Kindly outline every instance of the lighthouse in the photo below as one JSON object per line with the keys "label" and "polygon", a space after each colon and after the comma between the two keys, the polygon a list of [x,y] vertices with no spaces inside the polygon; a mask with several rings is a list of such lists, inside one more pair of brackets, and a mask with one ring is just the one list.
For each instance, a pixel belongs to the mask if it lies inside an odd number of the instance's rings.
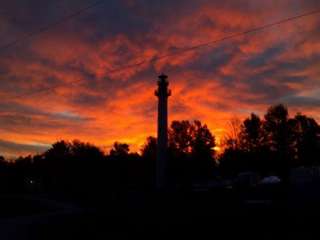
{"label": "lighthouse", "polygon": [[157,78],[159,78],[158,83],[158,88],[155,92],[155,94],[158,98],[158,115],[157,138],[157,148],[156,171],[156,186],[159,190],[165,188],[167,180],[167,164],[168,158],[167,160],[168,137],[168,98],[171,94],[171,92],[168,88],[169,83],[167,79],[169,78],[166,75],[162,74]]}

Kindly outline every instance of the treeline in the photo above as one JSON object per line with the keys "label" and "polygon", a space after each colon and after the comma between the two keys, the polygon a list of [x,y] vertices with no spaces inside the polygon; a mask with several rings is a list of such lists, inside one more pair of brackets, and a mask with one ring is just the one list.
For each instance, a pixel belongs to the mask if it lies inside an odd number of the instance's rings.
{"label": "treeline", "polygon": [[288,110],[284,105],[281,104],[269,107],[263,119],[254,114],[249,117],[239,124],[235,121],[231,122],[231,126],[232,132],[225,142],[225,150],[220,159],[220,169],[224,174],[233,175],[243,171],[254,171],[264,175],[274,174],[286,178],[291,168],[302,166],[310,167],[311,166],[320,166],[320,128],[318,124],[314,119],[300,113],[297,113],[293,118],[289,118]]}
{"label": "treeline", "polygon": [[[232,121],[231,130],[224,142],[224,152],[218,156],[214,150],[216,145],[215,138],[206,125],[198,121],[173,121],[169,129],[168,160],[168,180],[171,187],[189,187],[195,182],[201,182],[226,176],[235,176],[242,171],[253,171],[263,175],[277,175],[285,178],[292,167],[320,165],[320,127],[314,119],[298,113],[294,118],[289,118],[287,107],[280,105],[276,105],[269,108],[263,119],[253,114],[243,121]],[[148,137],[145,144],[139,153],[131,153],[128,144],[116,142],[107,154],[97,147],[89,143],[84,143],[76,140],[72,142],[60,141],[53,144],[51,148],[42,154],[19,158],[12,162],[6,162],[4,158],[0,158],[0,188],[4,191],[23,191],[56,192],[65,194],[86,196],[91,197],[99,192],[115,192],[139,188],[144,189],[150,189],[154,186],[157,145],[156,138]]]}
{"label": "treeline", "polygon": [[[115,142],[109,153],[105,154],[101,149],[89,143],[86,143],[75,140],[71,142],[65,141],[59,141],[53,144],[52,147],[42,154],[33,156],[21,157],[12,162],[6,162],[3,157],[0,166],[0,189],[8,191],[23,191],[56,192],[64,194],[87,196],[91,196],[99,192],[106,192],[110,193],[114,192],[140,188],[143,189],[152,189],[154,185],[155,175],[157,143],[156,138],[152,137],[148,137],[139,154],[130,152],[129,145],[124,143]],[[188,121],[173,121],[169,130],[169,146],[168,155],[170,159],[168,169],[168,177],[172,184],[181,184],[188,181],[190,182],[191,178],[199,178],[208,177],[215,164],[213,147],[215,146],[214,136],[210,132],[208,128],[199,121],[190,122]]]}

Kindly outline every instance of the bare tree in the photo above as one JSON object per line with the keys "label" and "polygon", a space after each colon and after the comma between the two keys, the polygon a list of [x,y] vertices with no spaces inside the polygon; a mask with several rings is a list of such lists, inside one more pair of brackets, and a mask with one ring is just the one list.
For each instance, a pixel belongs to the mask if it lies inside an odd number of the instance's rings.
{"label": "bare tree", "polygon": [[241,128],[242,124],[240,119],[238,117],[234,116],[227,122],[227,125],[226,129],[227,129],[225,136],[223,137],[222,144],[225,148],[237,149],[240,148],[240,144],[241,136],[240,138]]}

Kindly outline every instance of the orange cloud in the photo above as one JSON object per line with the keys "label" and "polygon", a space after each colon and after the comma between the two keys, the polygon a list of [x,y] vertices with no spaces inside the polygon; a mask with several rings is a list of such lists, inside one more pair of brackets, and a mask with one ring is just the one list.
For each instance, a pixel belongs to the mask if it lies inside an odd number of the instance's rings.
{"label": "orange cloud", "polygon": [[[112,11],[101,17],[98,12],[67,23],[33,39],[26,44],[1,55],[0,62],[1,83],[0,96],[4,101],[0,105],[0,139],[27,146],[23,149],[34,150],[29,145],[35,144],[46,145],[61,139],[71,140],[78,139],[91,142],[108,150],[114,141],[124,141],[130,143],[132,151],[138,151],[148,135],[156,135],[156,119],[157,100],[153,93],[156,87],[157,75],[162,71],[169,75],[170,87],[173,93],[169,101],[169,120],[199,119],[206,123],[219,140],[223,137],[228,120],[235,115],[242,119],[252,112],[262,115],[270,104],[285,102],[293,112],[301,111],[320,120],[319,97],[309,91],[319,84],[320,70],[319,20],[315,15],[263,31],[215,44],[193,51],[182,52],[184,48],[218,39],[227,35],[237,33],[309,10],[317,7],[317,1],[295,1],[246,1],[245,5],[241,1],[217,2],[196,2],[187,1],[182,7],[173,1],[163,1],[161,14],[156,11],[156,1],[142,6],[137,1],[126,1],[113,4],[124,13],[112,20]],[[19,32],[19,28],[9,23],[15,32]],[[26,150],[16,154],[27,154]]]}

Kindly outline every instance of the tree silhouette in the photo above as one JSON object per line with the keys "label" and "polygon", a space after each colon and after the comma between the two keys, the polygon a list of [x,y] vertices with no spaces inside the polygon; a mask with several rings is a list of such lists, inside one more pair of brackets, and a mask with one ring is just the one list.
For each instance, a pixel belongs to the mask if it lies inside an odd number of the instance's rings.
{"label": "tree silhouette", "polygon": [[194,167],[194,171],[197,179],[202,178],[207,179],[212,173],[213,167],[215,166],[214,155],[215,154],[214,147],[216,146],[214,137],[206,125],[202,125],[200,121],[194,121],[192,128],[191,134],[192,134],[191,146],[192,166]]}
{"label": "tree silhouette", "polygon": [[149,136],[146,141],[146,142],[142,148],[141,150],[142,158],[145,159],[154,161],[156,160],[157,144],[157,139],[155,137]]}
{"label": "tree silhouette", "polygon": [[89,143],[85,143],[81,142],[78,140],[74,140],[70,146],[70,150],[73,157],[75,159],[78,161],[82,160],[83,161],[95,161],[102,160],[104,157],[104,155],[102,151],[97,147]]}
{"label": "tree silhouette", "polygon": [[201,121],[195,121],[191,123],[188,121],[173,121],[169,130],[169,150],[170,160],[169,164],[171,172],[171,175],[175,175],[176,181],[178,177],[183,182],[190,181],[191,178],[196,179],[208,178],[212,174],[212,170],[215,165],[214,158],[215,137],[214,137],[206,125],[202,125]]}
{"label": "tree silhouette", "polygon": [[[277,174],[287,178],[290,167],[305,166],[319,166],[320,162],[317,157],[320,153],[320,127],[314,119],[298,113],[294,118],[289,118],[287,107],[280,104],[269,108],[263,119],[253,113],[242,122],[236,118],[230,120],[226,148],[219,158],[219,163],[216,167],[214,147],[215,143],[215,138],[206,125],[198,121],[173,121],[168,131],[168,163],[169,181],[173,186],[190,187],[192,183],[206,181],[212,177],[215,170],[219,169],[223,175],[237,176],[242,171],[254,171],[262,175]],[[51,148],[42,154],[18,158],[15,162],[7,163],[4,158],[0,156],[0,176],[3,182],[10,182],[10,187],[0,186],[13,191],[23,191],[28,180],[39,183],[44,192],[52,192],[70,196],[70,195],[85,199],[94,194],[100,196],[108,193],[131,190],[138,188],[149,189],[154,184],[156,164],[157,139],[149,136],[141,150],[141,155],[134,153],[130,153],[129,144],[115,142],[107,155],[100,149],[94,145],[76,140],[70,142],[62,140],[53,144]]]}
{"label": "tree silhouette", "polygon": [[150,136],[146,139],[146,143],[143,146],[141,150],[142,163],[140,167],[144,180],[143,178],[144,185],[150,188],[151,187],[155,184],[154,177],[156,174],[156,166],[157,146],[157,139],[154,137]]}
{"label": "tree silhouette", "polygon": [[312,166],[320,164],[316,157],[320,152],[320,130],[319,126],[315,120],[302,114],[298,114],[293,118],[289,118],[288,110],[282,103],[268,108],[267,112],[262,121],[257,115],[253,114],[242,122],[239,135],[236,127],[231,127],[231,132],[227,136],[227,143],[224,153],[219,157],[220,169],[227,174],[235,174],[241,171],[258,171],[263,175],[267,175],[271,173],[276,173],[286,178],[291,167],[302,166]]}
{"label": "tree silhouette", "polygon": [[263,143],[262,122],[258,116],[252,113],[250,117],[244,120],[244,121],[241,127],[240,138],[241,145],[241,149],[248,152],[253,152],[260,148],[261,147]]}
{"label": "tree silhouette", "polygon": [[320,152],[320,127],[315,120],[304,115],[298,113],[293,120],[292,118],[290,122],[293,134],[292,140],[296,155],[295,158],[298,162],[296,164],[301,166],[302,165],[310,166],[311,165],[319,165],[320,162],[316,156],[319,156]]}
{"label": "tree silhouette", "polygon": [[178,152],[188,154],[199,154],[199,152],[205,153],[211,157],[214,155],[215,139],[214,137],[206,125],[202,125],[200,121],[196,120],[192,123],[185,121],[173,121],[169,130],[169,147],[173,149]]}
{"label": "tree silhouette", "polygon": [[0,171],[3,170],[1,171],[6,170],[6,168],[8,164],[8,163],[5,158],[6,157],[0,156]]}
{"label": "tree silhouette", "polygon": [[69,194],[83,194],[83,192],[90,192],[100,185],[102,173],[101,170],[102,163],[105,157],[102,151],[97,147],[91,144],[82,142],[78,140],[76,140],[69,142],[63,140],[55,143],[44,154],[33,157],[33,176],[41,180],[47,189],[51,191],[57,191]]}
{"label": "tree silhouette", "polygon": [[281,175],[287,175],[290,163],[290,159],[292,158],[292,152],[290,146],[290,128],[288,122],[288,110],[284,105],[280,104],[279,105],[271,106],[267,111],[263,127],[264,127],[264,132],[267,143],[270,150],[275,153],[275,160],[277,165],[275,170]]}
{"label": "tree silhouette", "polygon": [[240,172],[244,171],[248,171],[250,170],[250,166],[248,166],[247,160],[247,156],[246,152],[238,148],[233,148],[231,145],[230,147],[225,149],[222,155],[220,156],[219,161],[219,167],[220,171],[223,176],[233,177],[237,175]]}
{"label": "tree silhouette", "polygon": [[265,116],[264,128],[268,142],[272,150],[282,152],[280,151],[284,151],[286,146],[287,146],[288,137],[288,111],[286,107],[284,105],[280,104],[280,105],[271,106],[268,110]]}
{"label": "tree silhouette", "polygon": [[128,157],[129,153],[129,145],[125,143],[123,143],[115,142],[111,150],[110,151],[110,156],[111,158],[120,159],[126,159]]}
{"label": "tree silhouette", "polygon": [[52,143],[52,147],[44,153],[45,158],[46,160],[55,161],[64,161],[71,157],[71,148],[69,143],[63,140],[61,141],[59,141],[53,144]]}
{"label": "tree silhouette", "polygon": [[194,126],[188,121],[182,120],[184,121],[173,121],[171,124],[169,131],[169,144],[170,148],[177,152],[181,154],[186,153],[190,153],[191,151],[191,144],[193,136],[193,130]]}
{"label": "tree silhouette", "polygon": [[190,185],[191,177],[191,163],[190,154],[191,146],[190,146],[192,138],[191,131],[191,125],[189,121],[173,121],[170,126],[168,133],[168,142],[169,146],[168,151],[169,155],[168,168],[168,175],[170,179],[169,181],[176,184],[181,185]]}
{"label": "tree silhouette", "polygon": [[[222,144],[224,148],[224,152],[219,159],[219,164],[220,170],[223,175],[233,176],[242,171],[247,171],[251,169],[249,162],[247,150],[244,150],[249,148],[246,143],[250,141],[249,133],[245,132],[248,130],[241,122],[237,117],[232,117],[228,123],[228,128],[225,136],[224,136]],[[244,138],[246,135],[247,139]]]}
{"label": "tree silhouette", "polygon": [[227,131],[225,136],[224,137],[222,145],[225,145],[223,146],[227,149],[233,148],[232,149],[236,150],[240,148],[241,138],[240,134],[241,132],[241,123],[240,119],[236,117],[232,117],[228,122],[227,127]]}

